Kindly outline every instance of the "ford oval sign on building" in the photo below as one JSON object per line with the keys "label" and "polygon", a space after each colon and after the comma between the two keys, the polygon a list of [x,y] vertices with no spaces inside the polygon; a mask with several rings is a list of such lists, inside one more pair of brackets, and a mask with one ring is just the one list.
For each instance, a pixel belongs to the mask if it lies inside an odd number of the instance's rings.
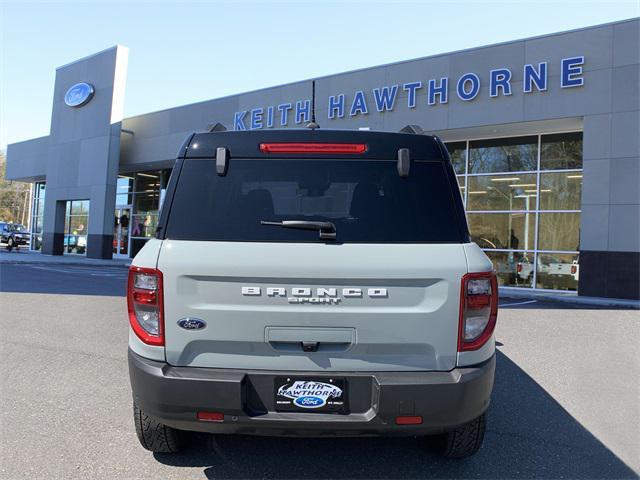
{"label": "ford oval sign on building", "polygon": [[93,85],[86,83],[78,83],[69,88],[64,97],[65,104],[71,107],[78,107],[82,106],[86,104],[90,101],[93,96],[95,91]]}

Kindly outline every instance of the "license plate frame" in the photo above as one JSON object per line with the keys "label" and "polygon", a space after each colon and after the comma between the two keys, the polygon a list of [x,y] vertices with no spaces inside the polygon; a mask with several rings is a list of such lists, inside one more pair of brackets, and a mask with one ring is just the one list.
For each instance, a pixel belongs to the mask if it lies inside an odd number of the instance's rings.
{"label": "license plate frame", "polygon": [[[276,412],[323,413],[348,413],[348,384],[347,379],[343,378],[304,376],[279,376],[274,378],[274,403]],[[331,394],[336,392],[336,388],[342,392],[338,397]]]}

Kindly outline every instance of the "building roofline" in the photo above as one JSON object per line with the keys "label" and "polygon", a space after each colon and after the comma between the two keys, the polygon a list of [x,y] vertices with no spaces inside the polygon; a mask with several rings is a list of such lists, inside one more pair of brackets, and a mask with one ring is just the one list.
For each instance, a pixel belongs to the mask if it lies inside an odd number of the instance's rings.
{"label": "building roofline", "polygon": [[[24,140],[20,140],[16,142],[6,144],[4,148],[5,153],[9,146],[14,146],[19,145],[25,143],[33,142],[42,141],[49,138],[50,134]],[[1,146],[0,149],[2,149]]]}
{"label": "building roofline", "polygon": [[602,28],[636,21],[640,21],[640,16],[627,19],[614,21],[610,22],[551,33],[501,42],[462,49],[420,57],[350,70],[329,74],[317,77],[312,77],[285,83],[227,95],[208,99],[191,103],[170,107],[128,117],[123,118],[124,121],[176,109],[190,107],[209,102],[227,99],[244,95],[257,93],[278,88],[282,88],[315,80],[321,80],[333,77],[361,72],[374,69],[384,68],[429,59],[453,55],[461,53],[490,48],[521,42],[533,41],[538,39],[563,35],[586,30]]}
{"label": "building roofline", "polygon": [[91,54],[67,63],[58,67],[56,67],[56,71],[60,69],[65,68],[76,63],[84,61],[102,54],[112,50],[124,49],[128,51],[128,47],[124,46],[120,44],[115,45]]}

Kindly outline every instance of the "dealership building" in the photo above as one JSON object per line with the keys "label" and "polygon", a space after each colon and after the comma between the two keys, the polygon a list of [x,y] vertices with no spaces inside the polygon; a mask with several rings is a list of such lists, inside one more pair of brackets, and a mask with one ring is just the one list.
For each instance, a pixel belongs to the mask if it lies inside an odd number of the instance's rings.
{"label": "dealership building", "polygon": [[[639,22],[635,19],[384,65],[315,79],[315,119],[322,129],[368,129],[378,131],[398,131],[409,124],[442,138],[449,150],[466,207],[471,235],[493,261],[503,287],[578,291],[580,295],[638,299],[640,295],[640,171]],[[131,117],[122,118],[128,51],[119,45],[56,69],[50,135],[8,145],[7,179],[32,183],[31,248],[49,255],[76,254],[94,258],[131,257],[153,236],[164,194],[178,148],[190,133],[210,129],[219,122],[229,130],[289,128],[304,128],[312,116],[312,79]],[[193,204],[193,221],[207,214]]]}

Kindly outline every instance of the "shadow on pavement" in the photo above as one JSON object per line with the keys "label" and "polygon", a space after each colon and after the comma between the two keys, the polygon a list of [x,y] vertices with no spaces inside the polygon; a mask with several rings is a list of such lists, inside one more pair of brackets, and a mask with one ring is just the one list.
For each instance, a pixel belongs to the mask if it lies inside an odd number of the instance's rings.
{"label": "shadow on pavement", "polygon": [[195,435],[190,449],[179,455],[155,454],[155,459],[164,464],[179,467],[203,467],[204,477],[229,479],[246,478],[370,478],[374,479],[393,478],[600,478],[639,478],[630,468],[583,427],[531,378],[506,356],[498,351],[496,382],[484,446],[475,457],[460,461],[445,460],[426,448],[427,440],[412,438],[350,438],[322,439]]}

